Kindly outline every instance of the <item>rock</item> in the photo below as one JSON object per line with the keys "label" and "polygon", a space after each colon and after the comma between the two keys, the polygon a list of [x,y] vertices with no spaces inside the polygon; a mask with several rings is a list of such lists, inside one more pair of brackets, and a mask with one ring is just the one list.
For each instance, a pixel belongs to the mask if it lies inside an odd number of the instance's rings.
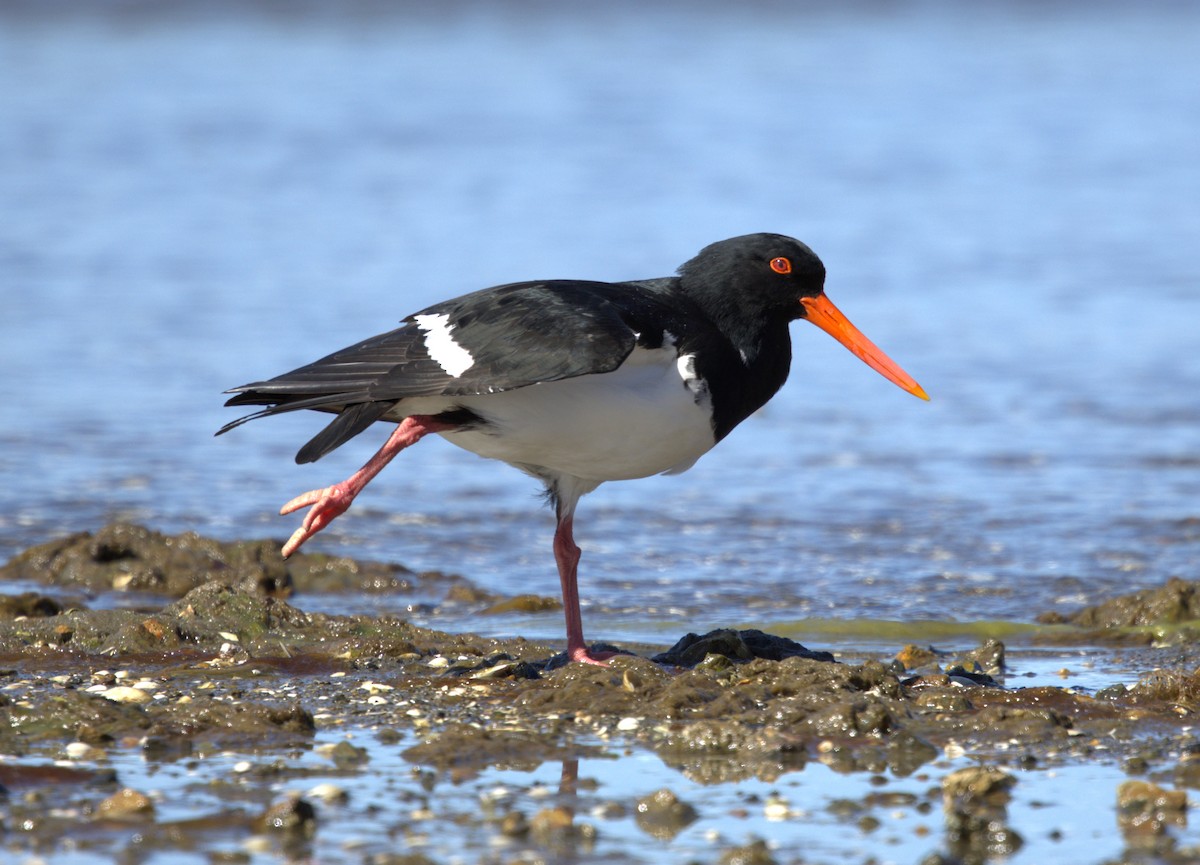
{"label": "rock", "polygon": [[405,759],[416,764],[467,775],[492,765],[501,765],[515,769],[524,768],[531,770],[547,760],[578,758],[582,756],[596,756],[602,753],[602,749],[590,746],[573,746],[568,748],[534,732],[496,729],[482,729],[466,724],[451,724],[422,742],[407,749],[401,754]]}
{"label": "rock", "polygon": [[366,764],[369,760],[368,750],[353,745],[347,741],[343,740],[336,743],[329,751],[328,756],[337,768],[345,770],[355,768]]}
{"label": "rock", "polygon": [[991,767],[970,767],[953,772],[944,778],[942,783],[943,803],[946,810],[966,812],[982,808],[1004,808],[1011,797],[1010,792],[1016,781],[1015,777],[1002,769]]}
{"label": "rock", "polygon": [[397,853],[374,853],[365,860],[366,865],[439,865],[436,861],[419,852]]}
{"label": "rock", "polygon": [[777,860],[772,857],[766,842],[759,838],[746,845],[724,851],[718,860],[718,865],[777,865]]}
{"label": "rock", "polygon": [[969,667],[969,662],[976,664],[979,670],[991,676],[1002,675],[1006,668],[1006,648],[1003,642],[995,639],[988,639],[976,649],[959,659],[962,664]]}
{"label": "rock", "polygon": [[524,814],[518,811],[508,811],[501,819],[499,828],[502,835],[512,838],[517,838],[526,836],[530,831],[530,825]]}
{"label": "rock", "polygon": [[1186,826],[1187,796],[1184,791],[1164,789],[1148,781],[1131,780],[1122,783],[1118,788],[1117,797],[1118,825],[1125,835],[1155,836],[1163,834],[1169,826]]}
{"label": "rock", "polygon": [[890,737],[886,749],[887,765],[897,778],[907,777],[917,771],[920,767],[941,757],[941,751],[928,742],[905,731],[901,730]]}
{"label": "rock", "polygon": [[927,670],[939,670],[938,653],[931,647],[921,647],[914,644],[908,644],[895,656],[895,660],[902,664],[906,671]]}
{"label": "rock", "polygon": [[541,846],[565,851],[581,846],[590,846],[594,841],[597,834],[595,828],[589,824],[576,824],[571,810],[561,806],[556,806],[543,809],[535,813],[529,822],[528,832],[531,838]]}
{"label": "rock", "polygon": [[0,595],[0,618],[37,617],[49,617],[59,615],[63,610],[62,604],[52,598],[35,592],[25,592],[20,594],[10,595]]}
{"label": "rock", "polygon": [[529,823],[529,831],[543,843],[553,836],[559,836],[572,833],[574,826],[574,815],[567,809],[561,806],[538,810]]}
{"label": "rock", "polygon": [[752,629],[737,631],[729,629],[718,629],[703,635],[687,634],[665,652],[653,657],[655,663],[689,667],[694,666],[704,661],[709,654],[721,655],[737,661],[747,661],[757,657],[777,661],[790,657],[800,657],[813,660],[834,662],[833,655],[827,652],[811,651],[799,643],[789,639],[767,634],[759,630]]}
{"label": "rock", "polygon": [[297,795],[292,795],[273,805],[257,818],[256,825],[261,831],[295,834],[309,837],[316,832],[316,810],[309,802]]}
{"label": "rock", "polygon": [[695,809],[689,804],[678,799],[674,793],[665,787],[637,801],[635,813],[635,822],[644,832],[660,840],[669,840],[697,819],[698,815]]}
{"label": "rock", "polygon": [[96,819],[124,821],[134,821],[154,818],[154,804],[148,796],[132,789],[125,788],[101,801],[96,810]]}
{"label": "rock", "polygon": [[[1089,628],[1117,628],[1161,624],[1170,624],[1200,619],[1200,582],[1172,578],[1163,586],[1113,598],[1100,604],[1084,608],[1069,616],[1059,618],[1073,625]],[[1039,621],[1048,621],[1051,613],[1039,618]]]}
{"label": "rock", "polygon": [[186,643],[218,643],[227,642],[223,632],[232,632],[240,635],[240,641],[261,637],[268,633],[276,635],[307,631],[313,626],[309,615],[280,600],[240,589],[222,582],[210,582],[188,592],[183,598],[165,607],[158,617],[177,620],[175,630]]}
{"label": "rock", "polygon": [[129,686],[117,685],[98,693],[104,698],[117,703],[137,704],[150,702],[153,698],[149,692],[141,689]]}
{"label": "rock", "polygon": [[969,767],[952,773],[943,779],[942,788],[947,841],[953,855],[965,861],[979,861],[1011,855],[1024,844],[1020,835],[1006,825],[1006,807],[1017,779],[1009,773],[995,767]]}
{"label": "rock", "polygon": [[349,803],[349,793],[342,787],[329,783],[320,783],[309,789],[305,795],[308,798],[315,799],[327,805],[336,806],[343,806]]}
{"label": "rock", "polygon": [[0,568],[0,579],[33,581],[64,586],[79,586],[98,591],[130,591],[157,592],[179,596],[196,587],[215,580],[257,593],[286,597],[297,587],[318,590],[375,590],[388,587],[404,588],[411,573],[400,566],[357,562],[350,559],[300,552],[284,561],[277,540],[222,542],[190,532],[169,536],[138,525],[118,522],[105,526],[95,533],[81,532],[27,549]]}
{"label": "rock", "polygon": [[562,610],[561,600],[555,597],[540,596],[531,594],[523,594],[494,602],[481,611],[481,615],[496,615],[516,612],[525,613],[537,613]]}

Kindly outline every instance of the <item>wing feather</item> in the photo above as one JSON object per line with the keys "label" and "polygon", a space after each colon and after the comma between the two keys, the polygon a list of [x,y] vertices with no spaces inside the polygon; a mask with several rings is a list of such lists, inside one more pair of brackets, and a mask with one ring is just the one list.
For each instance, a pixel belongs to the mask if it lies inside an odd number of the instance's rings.
{"label": "wing feather", "polygon": [[[652,322],[672,319],[672,303],[645,290],[663,286],[642,282],[636,292],[629,285],[568,281],[505,284],[441,303],[408,317],[399,328],[362,341],[283,375],[230,389],[229,406],[257,405],[266,407],[223,426],[218,435],[253,419],[304,409],[339,413],[338,417],[300,450],[296,461],[313,461],[361,432],[392,410],[399,401],[412,397],[477,395],[509,390],[537,383],[612,371],[624,361]],[[469,353],[473,363],[457,376],[449,374],[430,354],[424,329],[415,319],[427,315],[445,316],[450,338]]]}

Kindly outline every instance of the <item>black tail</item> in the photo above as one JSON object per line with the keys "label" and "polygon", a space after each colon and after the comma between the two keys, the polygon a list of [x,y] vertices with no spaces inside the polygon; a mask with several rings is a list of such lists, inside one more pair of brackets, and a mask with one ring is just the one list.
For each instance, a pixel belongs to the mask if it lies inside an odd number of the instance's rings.
{"label": "black tail", "polygon": [[337,417],[300,449],[294,460],[299,464],[314,462],[365,430],[395,406],[397,402],[391,401],[360,403],[348,406],[339,413]]}
{"label": "black tail", "polygon": [[302,464],[316,461],[363,431],[397,405],[397,400],[373,401],[363,393],[322,394],[311,396],[287,395],[256,390],[251,385],[229,391],[236,394],[226,402],[225,406],[252,405],[263,405],[267,407],[224,424],[215,434],[219,436],[249,421],[299,410],[310,409],[337,413],[337,417],[300,449],[296,456],[296,462]]}

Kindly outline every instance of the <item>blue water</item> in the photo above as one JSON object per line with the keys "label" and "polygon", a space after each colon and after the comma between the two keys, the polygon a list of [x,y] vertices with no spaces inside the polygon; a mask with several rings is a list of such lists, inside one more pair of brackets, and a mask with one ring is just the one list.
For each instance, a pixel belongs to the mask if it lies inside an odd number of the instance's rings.
{"label": "blue water", "polygon": [[[431,302],[497,282],[539,277],[634,278],[667,274],[709,241],[751,231],[781,231],[808,241],[828,265],[830,297],[933,395],[926,405],[890,385],[817,330],[798,322],[792,379],[778,397],[684,476],[606,485],[583,502],[577,525],[589,637],[671,640],[681,629],[826,617],[1019,619],[1198,572],[1200,551],[1200,91],[1200,8],[1192,4],[666,4],[212,5],[21,3],[0,9],[0,382],[0,560],[31,543],[127,517],[166,531],[286,537],[298,520],[274,515],[287,498],[351,473],[387,436],[382,426],[314,466],[293,466],[293,451],[324,422],[316,416],[268,420],[215,440],[211,432],[237,414],[222,407],[222,389],[281,372],[378,331]],[[312,548],[460,573],[500,592],[558,593],[549,547],[551,521],[527,478],[435,441],[404,454]],[[474,626],[560,639],[558,616]]]}
{"label": "blue water", "polygon": [[[896,4],[670,3],[237,4],[28,2],[0,7],[0,561],[30,544],[125,517],[167,531],[286,538],[298,519],[274,516],[287,498],[351,473],[387,435],[383,427],[311,467],[290,460],[322,418],[285,417],[211,437],[235,412],[222,408],[222,389],[284,371],[378,331],[431,302],[493,283],[539,277],[634,278],[667,274],[709,241],[752,231],[782,231],[807,241],[827,262],[831,298],[933,395],[928,405],[901,393],[812,327],[798,322],[792,381],[773,402],[685,475],[604,486],[582,503],[578,523],[588,636],[669,642],[682,631],[740,622],[767,628],[809,619],[1020,620],[1200,572],[1200,4],[1181,3]],[[460,573],[500,592],[558,593],[549,547],[551,522],[528,478],[433,440],[403,455],[312,548]],[[938,847],[939,820],[902,813],[880,833],[836,842],[825,807],[833,775],[816,766],[776,786],[816,823],[727,819],[737,787],[699,788],[638,751],[617,763],[584,769],[622,801],[671,785],[700,809],[703,821],[660,857],[710,856],[706,831],[738,843],[753,832],[813,851],[817,861],[910,861]],[[1028,844],[1013,862],[1094,862],[1120,850],[1110,809],[1121,774],[1103,762],[1023,778],[1011,817]],[[487,621],[435,619],[434,624],[561,640],[558,615]],[[601,825],[601,853],[642,848],[629,819]],[[304,609],[373,608],[381,599],[304,597]],[[334,821],[319,836],[330,861],[351,861]],[[385,801],[371,777],[359,778],[351,801]],[[493,771],[481,783],[526,783]],[[856,772],[844,796],[870,789]]]}

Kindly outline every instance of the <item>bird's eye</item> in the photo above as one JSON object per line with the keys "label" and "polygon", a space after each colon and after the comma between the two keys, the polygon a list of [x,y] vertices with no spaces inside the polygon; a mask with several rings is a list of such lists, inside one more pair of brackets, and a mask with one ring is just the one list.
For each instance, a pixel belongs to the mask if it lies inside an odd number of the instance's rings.
{"label": "bird's eye", "polygon": [[787,274],[791,272],[792,268],[792,263],[787,257],[778,257],[771,260],[770,265],[771,269],[777,273],[782,274]]}

